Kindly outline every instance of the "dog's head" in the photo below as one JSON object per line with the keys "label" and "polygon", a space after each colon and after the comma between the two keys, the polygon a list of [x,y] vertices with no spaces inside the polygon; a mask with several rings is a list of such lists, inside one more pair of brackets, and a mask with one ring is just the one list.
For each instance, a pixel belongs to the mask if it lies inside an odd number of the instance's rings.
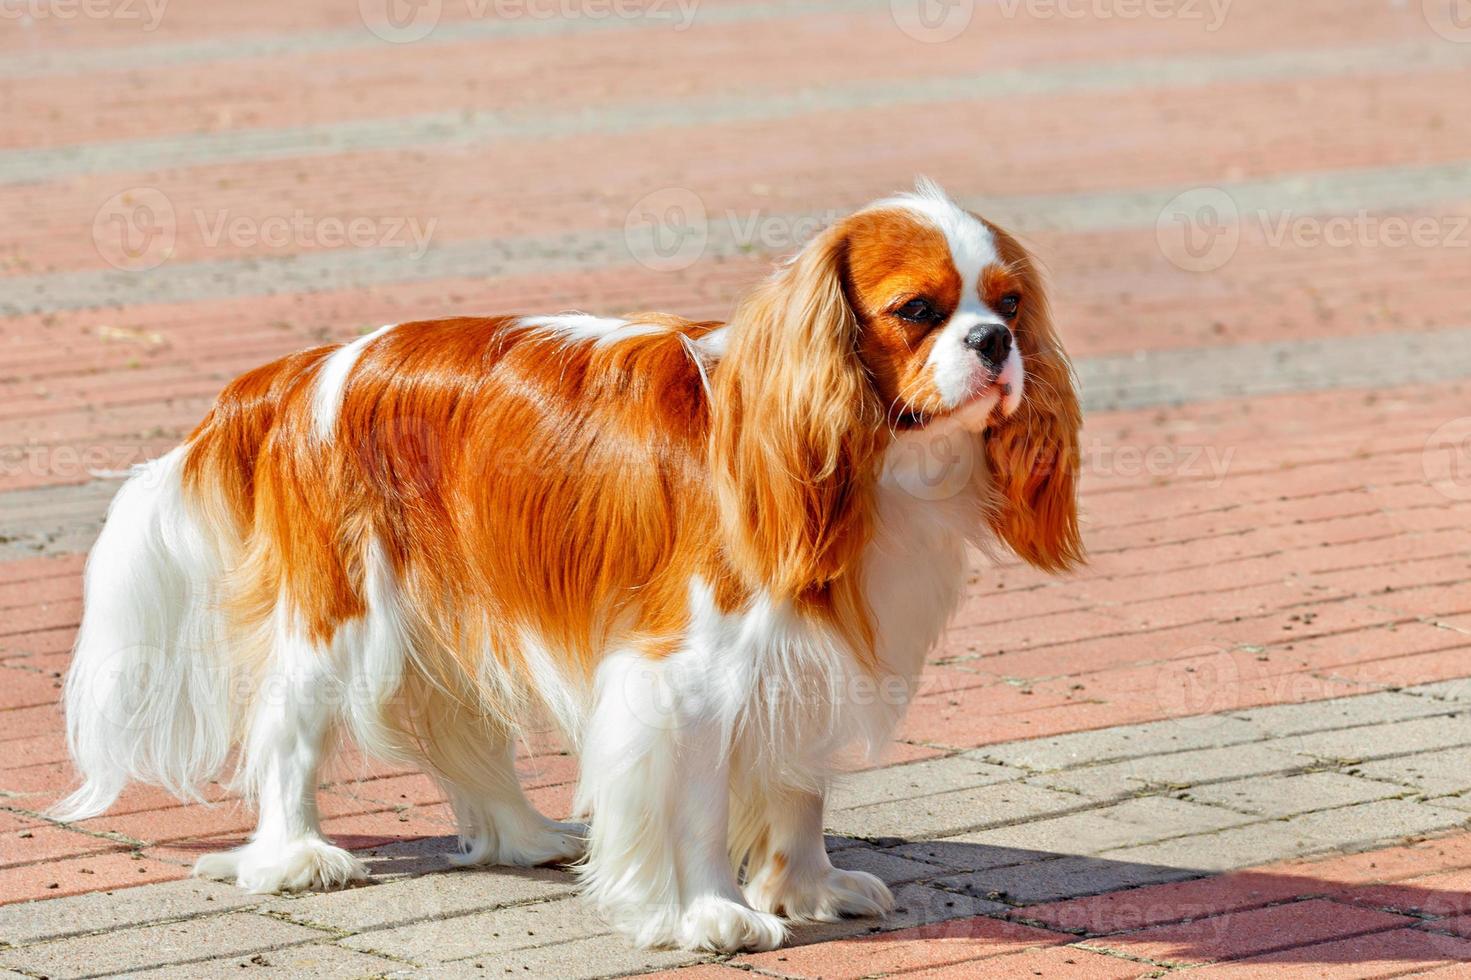
{"label": "dog's head", "polygon": [[727,525],[740,528],[734,548],[738,564],[778,592],[792,595],[833,580],[852,568],[871,529],[877,462],[896,440],[943,431],[972,432],[985,448],[987,518],[995,534],[1022,558],[1043,569],[1063,570],[1082,560],[1075,501],[1080,414],[1069,365],[1051,320],[1045,289],[1035,264],[1014,237],[957,205],[933,184],[922,182],[916,192],[878,201],[827,229],[750,296],[736,313],[720,379],[720,403],[714,442],[716,476]]}

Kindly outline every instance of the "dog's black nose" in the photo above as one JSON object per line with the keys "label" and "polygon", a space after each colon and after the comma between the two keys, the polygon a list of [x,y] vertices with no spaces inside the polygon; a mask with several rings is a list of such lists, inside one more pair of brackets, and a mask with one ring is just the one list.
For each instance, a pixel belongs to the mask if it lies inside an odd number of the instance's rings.
{"label": "dog's black nose", "polygon": [[1001,370],[1009,355],[1012,345],[1011,331],[1005,326],[997,324],[982,324],[974,327],[968,332],[964,340],[965,346],[972,350],[993,370]]}

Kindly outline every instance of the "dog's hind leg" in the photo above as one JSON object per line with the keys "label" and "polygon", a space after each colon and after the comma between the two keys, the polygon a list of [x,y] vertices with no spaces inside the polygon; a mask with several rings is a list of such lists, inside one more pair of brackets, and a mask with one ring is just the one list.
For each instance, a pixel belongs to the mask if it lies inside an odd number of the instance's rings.
{"label": "dog's hind leg", "polygon": [[301,635],[283,609],[277,609],[270,663],[254,695],[240,776],[259,807],[258,824],[248,843],[234,850],[204,856],[195,863],[195,875],[233,881],[253,893],[337,888],[367,875],[363,865],[347,851],[328,842],[320,831],[316,797],[317,775],[332,738],[342,700],[332,669],[331,651]]}
{"label": "dog's hind leg", "polygon": [[427,763],[447,792],[459,827],[460,852],[450,859],[461,866],[496,864],[528,867],[574,860],[583,854],[585,829],[581,825],[555,822],[541,815],[524,796],[514,766],[514,746],[507,734],[491,723],[446,729],[438,726],[431,737],[423,740]]}

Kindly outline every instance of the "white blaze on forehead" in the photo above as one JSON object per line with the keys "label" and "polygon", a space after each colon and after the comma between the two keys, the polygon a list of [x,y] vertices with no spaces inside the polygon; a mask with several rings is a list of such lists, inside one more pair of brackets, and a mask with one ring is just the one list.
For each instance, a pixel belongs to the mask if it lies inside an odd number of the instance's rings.
{"label": "white blaze on forehead", "polygon": [[519,322],[523,325],[572,342],[589,341],[600,347],[636,337],[670,332],[670,328],[659,324],[631,322],[620,318],[599,317],[581,313],[566,313],[548,316],[525,317]]}
{"label": "white blaze on forehead", "polygon": [[320,367],[313,394],[313,435],[320,441],[326,441],[331,438],[339,415],[346,384],[357,361],[366,347],[395,326],[390,324],[341,347],[326,359]]}
{"label": "white blaze on forehead", "polygon": [[938,185],[926,179],[917,181],[915,192],[896,195],[877,202],[864,210],[901,209],[940,231],[946,238],[953,263],[962,281],[962,310],[971,304],[979,307],[978,288],[981,273],[987,266],[1000,263],[993,234],[990,228],[952,201]]}
{"label": "white blaze on forehead", "polygon": [[[961,280],[960,304],[943,327],[927,359],[933,383],[947,409],[957,408],[975,395],[977,386],[991,380],[973,351],[965,346],[965,338],[974,327],[986,325],[1010,326],[981,300],[980,287],[982,271],[1001,262],[992,229],[953,202],[937,184],[921,178],[914,193],[902,194],[876,203],[872,208],[900,209],[944,234],[953,264]],[[1005,391],[1003,408],[1008,414],[1016,408],[1024,381],[1024,370],[1018,353],[1014,348],[997,380]],[[993,406],[976,404],[967,408],[981,414],[981,423]]]}

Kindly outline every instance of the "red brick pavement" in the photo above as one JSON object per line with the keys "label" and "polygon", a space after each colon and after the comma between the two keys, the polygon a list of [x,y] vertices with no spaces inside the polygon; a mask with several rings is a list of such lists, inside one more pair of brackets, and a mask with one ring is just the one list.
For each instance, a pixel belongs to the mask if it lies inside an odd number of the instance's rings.
{"label": "red brick pavement", "polygon": [[[1225,81],[839,110],[641,130],[636,109],[877,83],[939,81],[985,72],[1133,65],[1140,59],[1241,58],[1269,51],[1327,52],[1436,41],[1413,3],[1237,3],[1219,33],[1180,20],[1008,19],[982,3],[972,43],[921,45],[898,35],[884,6],[700,23],[682,35],[652,24],[605,32],[383,46],[364,33],[351,5],[273,1],[245,6],[175,1],[151,34],[119,20],[38,20],[24,30],[0,29],[0,52],[89,58],[149,45],[360,31],[361,43],[340,50],[231,57],[0,80],[1,151],[474,111],[630,116],[628,131],[103,172],[0,187],[11,233],[0,253],[0,279],[107,267],[90,237],[97,205],[127,187],[160,187],[185,215],[195,208],[258,219],[286,213],[434,219],[436,244],[619,228],[640,196],[668,185],[694,189],[712,213],[765,216],[846,208],[929,172],[963,195],[1105,194],[1465,160],[1471,132],[1436,94],[1464,88],[1470,66]],[[1441,423],[1466,414],[1465,383],[1310,393],[1092,416],[1084,497],[1093,565],[1061,582],[1009,565],[979,575],[894,751],[903,760],[1011,740],[1207,712],[1316,699],[1466,675],[1470,506],[1426,483],[1426,442]],[[281,352],[391,321],[461,310],[662,308],[719,317],[770,261],[751,253],[665,274],[625,262],[567,272],[455,279],[279,295],[0,317],[0,491],[72,483],[168,448],[232,374]],[[1466,837],[1351,858],[1239,873],[1038,909],[1014,926],[988,920],[755,956],[743,963],[789,977],[883,968],[941,976],[1138,976],[1130,957],[1258,957],[1233,969],[1363,977],[1376,954],[1397,971],[1466,956],[1468,911],[1434,897],[1465,893]],[[1229,267],[1210,277],[1175,268],[1159,251],[1152,227],[1062,228],[1028,235],[1052,272],[1068,344],[1078,356],[1279,341],[1464,326],[1471,284],[1456,248],[1293,247],[1250,227]],[[66,830],[32,817],[69,783],[55,694],[79,612],[78,556],[0,561],[0,792],[0,903],[180,877],[198,849],[244,833],[250,817],[231,803],[185,807],[153,790],[133,788],[110,814]],[[352,761],[340,765],[323,800],[329,829],[356,846],[449,831],[439,793],[424,778]],[[173,263],[278,256],[313,250],[209,246],[186,219]],[[544,810],[566,812],[573,764],[552,754],[527,779]],[[1464,198],[1391,209],[1399,217],[1471,215]],[[681,972],[689,980],[735,976],[728,966]]]}

